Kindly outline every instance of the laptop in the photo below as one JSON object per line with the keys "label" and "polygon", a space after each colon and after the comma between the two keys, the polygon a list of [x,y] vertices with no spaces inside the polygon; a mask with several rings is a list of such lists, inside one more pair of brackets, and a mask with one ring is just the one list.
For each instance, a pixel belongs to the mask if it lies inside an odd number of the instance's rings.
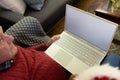
{"label": "laptop", "polygon": [[112,22],[102,18],[90,13],[72,6],[67,4],[66,6],[65,23],[65,28],[63,32],[61,33],[60,38],[60,39],[51,44],[51,46],[44,52],[53,59],[70,72],[74,74],[78,74],[91,67],[95,65],[99,65],[106,55],[111,44],[116,31],[118,26],[118,24]]}

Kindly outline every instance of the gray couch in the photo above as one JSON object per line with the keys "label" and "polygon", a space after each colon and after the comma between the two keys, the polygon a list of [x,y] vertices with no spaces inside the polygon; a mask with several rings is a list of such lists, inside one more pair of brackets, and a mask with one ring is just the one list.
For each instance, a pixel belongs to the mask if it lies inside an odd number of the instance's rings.
{"label": "gray couch", "polygon": [[0,9],[0,25],[4,26],[3,27],[4,32],[6,29],[7,29],[15,23],[17,22],[25,16],[31,16],[37,18],[39,20],[43,27],[46,32],[59,20],[63,15],[64,17],[65,9],[65,5],[68,4],[74,5],[78,2],[80,1],[78,0],[46,0],[42,9],[40,10],[42,11],[36,11],[28,7],[27,8],[25,14],[23,15],[18,14],[8,10],[2,9]]}

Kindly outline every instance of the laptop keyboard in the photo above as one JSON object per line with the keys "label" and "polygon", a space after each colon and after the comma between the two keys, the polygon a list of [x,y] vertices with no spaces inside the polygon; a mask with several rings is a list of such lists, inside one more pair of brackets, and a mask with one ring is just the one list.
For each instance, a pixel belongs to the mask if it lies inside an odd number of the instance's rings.
{"label": "laptop keyboard", "polygon": [[70,36],[66,34],[62,35],[60,40],[59,41],[57,45],[58,45],[63,48],[63,49],[76,57],[81,60],[85,63],[90,66],[92,66],[99,63],[101,59],[102,57],[103,59],[103,53],[101,53],[97,50],[92,47],[91,47],[87,45],[88,43],[86,45],[86,42],[82,40],[80,41],[79,41],[71,36]]}

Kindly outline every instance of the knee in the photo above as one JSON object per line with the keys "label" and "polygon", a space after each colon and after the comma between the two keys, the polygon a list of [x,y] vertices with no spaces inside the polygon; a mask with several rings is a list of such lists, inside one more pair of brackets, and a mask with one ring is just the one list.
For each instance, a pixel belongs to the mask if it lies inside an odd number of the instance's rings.
{"label": "knee", "polygon": [[115,58],[119,59],[120,58],[118,54],[116,53],[110,53],[109,55],[108,53],[108,58],[114,58],[115,60]]}
{"label": "knee", "polygon": [[116,53],[111,53],[106,56],[106,60],[111,61],[120,61],[120,58],[118,54]]}
{"label": "knee", "polygon": [[118,67],[120,66],[120,58],[118,54],[116,53],[111,53],[107,55],[101,64],[109,63],[111,66]]}

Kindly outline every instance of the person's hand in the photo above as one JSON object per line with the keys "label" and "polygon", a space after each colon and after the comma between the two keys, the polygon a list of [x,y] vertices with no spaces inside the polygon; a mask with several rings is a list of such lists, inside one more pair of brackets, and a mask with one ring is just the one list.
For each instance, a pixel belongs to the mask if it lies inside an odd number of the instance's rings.
{"label": "person's hand", "polygon": [[14,39],[12,36],[8,35],[3,33],[3,30],[1,26],[0,27],[0,64],[9,60],[14,57],[17,53],[17,49],[13,43]]}
{"label": "person's hand", "polygon": [[79,75],[77,74],[72,74],[69,79],[70,80],[74,80],[75,77]]}
{"label": "person's hand", "polygon": [[60,34],[56,34],[58,35],[55,35],[49,39],[48,43],[47,41],[47,46],[49,46],[54,42],[60,38]]}

